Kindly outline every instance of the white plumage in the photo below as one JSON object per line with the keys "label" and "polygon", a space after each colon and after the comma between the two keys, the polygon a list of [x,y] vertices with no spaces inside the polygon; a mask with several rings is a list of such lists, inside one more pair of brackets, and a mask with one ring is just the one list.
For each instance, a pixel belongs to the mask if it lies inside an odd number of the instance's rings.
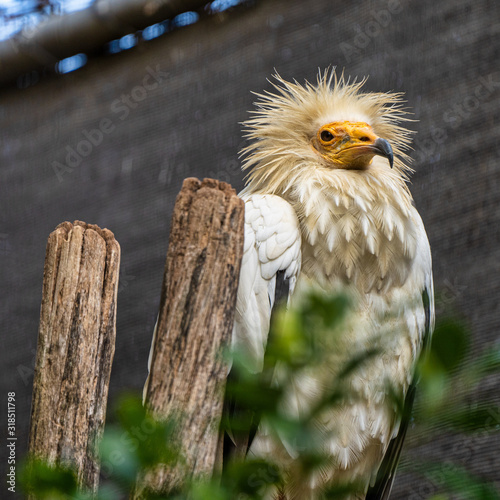
{"label": "white plumage", "polygon": [[248,368],[254,372],[261,371],[269,328],[272,308],[274,304],[276,276],[279,271],[283,271],[290,284],[290,291],[293,292],[300,271],[301,257],[300,231],[297,217],[291,206],[281,197],[270,195],[254,195],[242,198],[245,200],[245,227],[244,250],[241,275],[237,299],[235,325],[233,333],[233,346],[246,354],[249,364]]}
{"label": "white plumage", "polygon": [[[344,291],[353,297],[357,306],[323,369],[297,378],[283,408],[292,414],[300,413],[314,401],[319,387],[332,381],[341,366],[356,353],[376,346],[382,354],[355,373],[348,381],[355,397],[316,423],[325,431],[324,446],[332,458],[329,466],[306,481],[294,481],[293,465],[297,452],[292,443],[273,438],[264,425],[259,429],[250,450],[251,454],[276,459],[291,476],[283,491],[269,493],[271,499],[317,499],[324,485],[347,481],[361,481],[366,488],[375,481],[377,471],[391,440],[397,437],[400,423],[387,395],[387,382],[406,394],[412,381],[415,365],[422,349],[424,337],[433,326],[433,292],[430,250],[424,227],[406,184],[409,169],[405,164],[410,133],[399,124],[404,118],[400,94],[360,93],[362,83],[350,83],[330,72],[319,75],[317,85],[289,83],[277,76],[276,93],[260,95],[254,117],[246,122],[250,144],[244,151],[248,182],[242,196],[245,202],[245,242],[232,344],[247,354],[251,371],[262,370],[278,271],[283,271],[289,280],[290,292],[298,295],[310,287],[319,287],[328,292]],[[369,498],[387,498],[392,481],[390,477],[381,492]]]}

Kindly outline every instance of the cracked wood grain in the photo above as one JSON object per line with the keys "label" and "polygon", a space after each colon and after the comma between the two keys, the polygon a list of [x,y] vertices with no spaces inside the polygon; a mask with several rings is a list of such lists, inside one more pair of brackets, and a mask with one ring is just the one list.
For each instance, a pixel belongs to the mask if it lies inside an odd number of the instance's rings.
{"label": "cracked wood grain", "polygon": [[45,459],[50,463],[62,463],[76,467],[80,486],[97,492],[99,465],[95,450],[103,430],[106,412],[109,379],[114,352],[116,332],[116,304],[120,257],[120,248],[111,231],[79,221],[61,223],[50,235],[47,242],[33,392],[29,440],[29,452],[31,456]]}
{"label": "cracked wood grain", "polygon": [[200,180],[190,178],[185,180],[175,204],[163,281],[160,307],[149,379],[146,391],[146,407],[158,418],[177,417],[179,424],[179,445],[186,462],[173,467],[159,467],[147,473],[142,479],[134,497],[139,499],[145,487],[164,492],[176,488],[188,477],[210,476],[215,464],[218,440],[218,429],[223,407],[223,394],[228,368],[222,357],[223,348],[229,344],[233,323],[240,266],[243,250],[244,204],[230,185],[210,179]]}

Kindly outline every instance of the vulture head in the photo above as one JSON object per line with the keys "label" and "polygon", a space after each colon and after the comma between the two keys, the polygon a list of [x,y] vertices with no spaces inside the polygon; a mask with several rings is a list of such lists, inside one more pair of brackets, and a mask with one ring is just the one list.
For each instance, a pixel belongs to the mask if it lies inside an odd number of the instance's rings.
{"label": "vulture head", "polygon": [[253,142],[242,151],[245,160],[243,168],[249,170],[248,178],[250,191],[255,192],[263,191],[282,194],[311,174],[321,172],[333,179],[337,176],[348,171],[379,173],[394,168],[391,178],[407,179],[407,173],[412,170],[406,165],[409,159],[405,152],[408,148],[411,132],[398,124],[407,120],[401,93],[387,93],[361,92],[366,80],[352,81],[336,74],[334,69],[319,73],[316,84],[288,82],[276,74],[272,83],[276,91],[257,95],[259,99],[256,103],[257,108],[252,118],[245,122],[247,137]]}

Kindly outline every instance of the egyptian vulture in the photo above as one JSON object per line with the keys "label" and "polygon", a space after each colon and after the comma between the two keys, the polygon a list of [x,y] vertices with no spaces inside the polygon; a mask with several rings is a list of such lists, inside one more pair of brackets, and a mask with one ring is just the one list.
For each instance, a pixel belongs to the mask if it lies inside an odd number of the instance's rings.
{"label": "egyptian vulture", "polygon": [[406,397],[406,405],[410,407],[413,398],[415,365],[433,328],[433,289],[430,248],[422,221],[414,205],[407,183],[411,170],[406,163],[411,133],[400,124],[406,120],[400,93],[362,93],[363,82],[351,82],[333,71],[320,72],[316,84],[289,83],[276,74],[274,82],[275,93],[258,94],[257,110],[245,124],[250,143],[243,151],[247,183],[241,195],[245,203],[245,237],[232,346],[245,352],[250,370],[258,372],[262,367],[278,279],[285,278],[290,295],[297,296],[314,286],[331,293],[342,291],[354,297],[355,309],[327,369],[294,381],[295,390],[287,395],[286,411],[297,414],[312,403],[316,388],[334,378],[339,368],[360,350],[375,347],[379,350],[378,356],[348,381],[355,396],[316,423],[324,430],[323,446],[331,459],[327,466],[307,480],[297,481],[293,474],[294,446],[260,426],[248,450],[250,455],[278,462],[288,474],[287,484],[268,493],[268,498],[294,500],[319,499],[325,486],[345,482],[361,484],[361,491],[346,497],[350,499],[385,499],[389,496],[402,442],[408,423],[398,415],[388,393],[388,383]]}

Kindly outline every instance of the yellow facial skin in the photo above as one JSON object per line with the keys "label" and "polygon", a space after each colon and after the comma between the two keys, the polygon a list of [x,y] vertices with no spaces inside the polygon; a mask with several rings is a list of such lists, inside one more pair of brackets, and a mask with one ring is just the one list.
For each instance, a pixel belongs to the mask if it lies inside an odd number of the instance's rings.
{"label": "yellow facial skin", "polygon": [[393,153],[390,144],[384,139],[378,137],[373,131],[370,125],[364,122],[339,121],[330,123],[323,126],[319,129],[316,135],[311,141],[312,146],[321,156],[336,168],[366,170],[372,162],[373,156],[378,155],[387,158],[392,169],[393,161]]}

